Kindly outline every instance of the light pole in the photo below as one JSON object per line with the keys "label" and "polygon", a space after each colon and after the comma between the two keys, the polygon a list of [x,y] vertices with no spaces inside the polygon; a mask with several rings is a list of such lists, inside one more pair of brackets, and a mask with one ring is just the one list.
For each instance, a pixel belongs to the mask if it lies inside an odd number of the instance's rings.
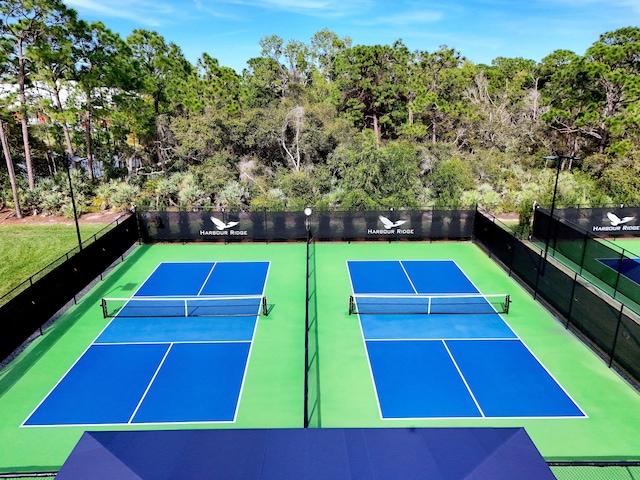
{"label": "light pole", "polygon": [[305,218],[305,228],[307,232],[308,235],[310,231],[310,215],[312,214],[312,210],[310,207],[306,207],[304,210]]}
{"label": "light pole", "polygon": [[81,252],[82,248],[82,243],[76,207],[70,171],[70,160],[65,153],[64,157],[64,164],[66,169],[69,185],[73,211],[76,230],[79,249]]}
{"label": "light pole", "polygon": [[546,260],[548,251],[550,239],[551,229],[555,207],[558,183],[561,166],[561,159],[579,160],[579,158],[574,156],[566,155],[552,155],[542,157],[543,159],[548,160],[552,160],[556,161],[556,174],[551,206],[550,211],[550,216],[549,225],[547,229],[547,236],[545,244],[545,251],[544,256]]}

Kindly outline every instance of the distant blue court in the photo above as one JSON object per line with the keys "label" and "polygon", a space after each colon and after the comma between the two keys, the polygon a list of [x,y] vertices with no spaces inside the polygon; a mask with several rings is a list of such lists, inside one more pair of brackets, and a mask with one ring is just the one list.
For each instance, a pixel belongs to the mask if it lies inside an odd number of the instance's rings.
{"label": "distant blue court", "polygon": [[619,271],[621,275],[622,275],[636,284],[640,285],[640,258],[603,258],[597,260],[616,272]]}

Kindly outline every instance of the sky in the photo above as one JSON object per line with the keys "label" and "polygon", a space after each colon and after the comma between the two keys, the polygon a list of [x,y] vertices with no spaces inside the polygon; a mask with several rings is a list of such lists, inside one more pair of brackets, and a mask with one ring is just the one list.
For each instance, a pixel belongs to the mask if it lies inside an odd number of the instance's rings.
{"label": "sky", "polygon": [[640,0],[320,0],[64,0],[67,6],[75,9],[83,20],[102,22],[110,29],[125,38],[135,29],[144,29],[158,32],[166,40],[179,46],[187,59],[195,64],[204,52],[217,59],[221,65],[230,67],[241,73],[249,59],[260,56],[260,39],[275,34],[285,41],[294,40],[309,43],[315,33],[326,28],[343,37],[350,37],[353,45],[390,45],[399,38],[411,50],[433,52],[443,45],[456,50],[475,64],[490,64],[496,57],[523,58],[539,61],[557,49],[567,49],[581,56],[604,33],[628,26],[640,26]]}

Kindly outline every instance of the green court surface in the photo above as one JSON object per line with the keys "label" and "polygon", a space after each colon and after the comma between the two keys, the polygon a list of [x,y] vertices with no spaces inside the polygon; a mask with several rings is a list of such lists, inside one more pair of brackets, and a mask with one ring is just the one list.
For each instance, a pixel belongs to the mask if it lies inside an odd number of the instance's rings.
{"label": "green court surface", "polygon": [[613,243],[626,250],[628,256],[632,256],[636,258],[640,258],[640,238],[620,238],[616,239],[609,240]]}
{"label": "green court surface", "polygon": [[[316,244],[320,387],[321,427],[379,427],[524,426],[546,460],[640,460],[640,395],[568,331],[524,290],[477,247],[469,243],[394,244],[371,243],[367,244]],[[510,312],[504,319],[585,412],[589,418],[559,419],[525,419],[513,420],[499,419],[421,420],[380,420],[357,317],[347,314],[347,300],[350,286],[344,262],[358,259],[453,259],[470,278],[482,293],[510,293],[513,301]]]}
{"label": "green court surface", "polygon": [[138,247],[97,286],[0,374],[0,472],[41,471],[57,471],[85,430],[148,429],[153,426],[109,427],[19,427],[24,420],[105,327],[108,320],[103,319],[100,303],[101,297],[130,297],[160,262],[197,261],[271,261],[265,294],[271,307],[269,316],[259,318],[247,371],[236,422],[211,425],[177,425],[170,428],[290,428],[303,426],[303,412],[305,269],[305,244],[248,244],[200,245],[162,245]]}
{"label": "green court surface", "polygon": [[[602,291],[624,304],[629,308],[640,315],[640,299],[626,296],[611,286],[615,284],[616,280],[615,271],[610,271],[609,279],[601,278],[589,272],[586,268],[582,268],[573,261],[557,251],[550,249],[548,254],[562,264],[585,279],[590,283],[596,286]],[[611,238],[609,239],[601,239],[604,244],[615,252],[616,259],[624,252],[624,256],[628,258],[640,258],[640,238]],[[582,249],[583,241],[575,241],[575,248]],[[542,251],[544,248],[544,244],[536,241],[535,245]]]}
{"label": "green court surface", "polygon": [[[316,309],[313,313],[314,366],[310,401],[313,405],[311,427],[524,427],[547,461],[640,461],[640,395],[575,337],[473,243],[374,243],[318,243],[313,246]],[[357,315],[348,315],[348,300],[351,288],[346,262],[350,260],[409,260],[414,259],[453,259],[482,293],[510,293],[513,303],[505,320],[586,414],[588,418],[381,420]],[[290,243],[263,244],[208,244],[139,246],[99,284],[0,373],[0,472],[37,472],[58,470],[84,431],[84,427],[19,427],[107,324],[99,307],[101,297],[129,297],[161,261],[271,261],[265,294],[272,307],[269,316],[259,318],[236,422],[211,425],[186,425],[171,428],[301,428],[303,424],[305,284],[305,244]],[[162,428],[148,426],[90,427],[94,430]]]}

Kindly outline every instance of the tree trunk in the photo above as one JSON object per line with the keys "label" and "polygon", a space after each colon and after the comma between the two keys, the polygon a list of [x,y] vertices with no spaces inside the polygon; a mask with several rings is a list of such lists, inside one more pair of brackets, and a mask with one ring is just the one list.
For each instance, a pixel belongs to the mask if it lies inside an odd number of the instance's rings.
{"label": "tree trunk", "polygon": [[[64,135],[67,154],[69,157],[69,161],[71,161],[75,155],[73,148],[70,134],[67,122],[63,120],[60,122]],[[59,112],[63,113],[63,107],[61,102],[58,88],[56,85],[53,89],[54,98],[56,106]],[[72,161],[71,164],[74,168],[75,166]]]}
{"label": "tree trunk", "polygon": [[158,123],[158,119],[156,115],[156,137],[155,146],[158,159],[162,171],[166,173],[166,163],[163,151],[162,150],[161,131],[161,127]]}
{"label": "tree trunk", "polygon": [[381,135],[380,130],[377,113],[373,113],[373,127],[374,133],[376,140],[376,144],[379,148],[380,143],[380,139]]}
{"label": "tree trunk", "polygon": [[21,124],[25,158],[29,187],[32,191],[35,187],[35,180],[32,163],[28,131],[27,110],[25,90],[25,84],[26,80],[25,71],[25,59],[22,50],[22,42],[18,41],[18,72],[19,94],[19,99],[21,114]]}
{"label": "tree trunk", "polygon": [[93,168],[92,148],[91,135],[91,112],[88,108],[85,113],[85,138],[87,161],[87,172],[90,183],[94,181]]}
{"label": "tree trunk", "polygon": [[156,152],[161,169],[164,173],[166,170],[166,164],[164,156],[162,149],[162,135],[161,126],[159,122],[159,100],[154,94],[154,102],[155,124],[155,146]]}
{"label": "tree trunk", "polygon": [[436,144],[437,140],[437,114],[437,110],[434,105],[434,107],[432,107],[432,144]]}
{"label": "tree trunk", "polygon": [[12,189],[16,213],[17,218],[21,218],[23,217],[20,206],[16,180],[14,168],[4,127],[4,123],[0,120],[0,138],[2,145],[4,154],[6,161],[11,185]]}

